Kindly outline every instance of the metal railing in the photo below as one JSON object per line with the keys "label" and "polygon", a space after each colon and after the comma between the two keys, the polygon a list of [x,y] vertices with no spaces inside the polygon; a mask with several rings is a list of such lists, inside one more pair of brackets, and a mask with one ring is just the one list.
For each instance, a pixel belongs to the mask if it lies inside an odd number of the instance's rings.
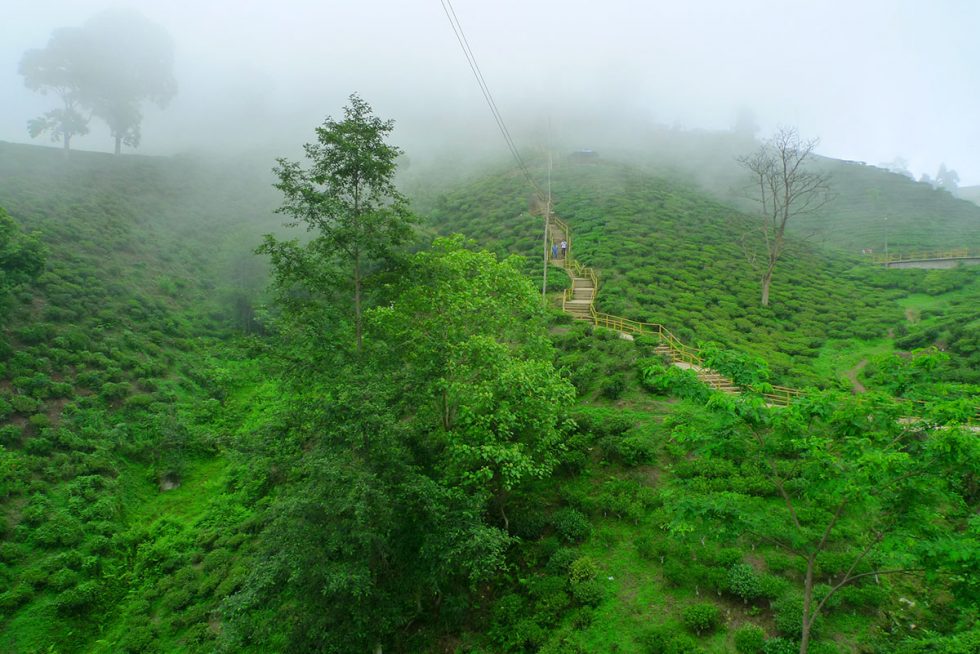
{"label": "metal railing", "polygon": [[876,264],[884,264],[917,261],[947,259],[980,258],[980,251],[972,251],[967,248],[957,248],[948,250],[925,251],[910,253],[893,253],[878,255],[872,255],[872,262]]}
{"label": "metal railing", "polygon": [[[594,305],[599,286],[597,275],[593,269],[582,265],[571,257],[571,239],[570,230],[565,222],[552,215],[549,220],[561,230],[562,235],[568,246],[562,266],[572,274],[572,286],[564,291],[561,308],[566,311],[567,302],[571,300],[574,294],[574,276],[591,280],[593,290],[588,309],[589,316],[593,325],[633,335],[648,335],[657,337],[661,345],[668,348],[670,358],[704,370],[708,369],[700,355],[699,350],[684,343],[679,339],[662,324],[643,322],[619,316],[597,312]],[[770,405],[787,406],[796,399],[806,395],[802,390],[790,387],[768,384],[760,394]],[[980,255],[973,255],[965,248],[941,252],[925,253],[914,255],[889,255],[887,263],[914,260],[918,258],[961,258]],[[976,417],[980,421],[980,407]],[[886,263],[884,258],[876,263]]]}
{"label": "metal railing", "polygon": [[[568,312],[568,303],[574,297],[574,278],[588,279],[592,283],[593,292],[589,302],[588,315],[594,325],[630,334],[655,336],[659,341],[660,345],[668,348],[671,361],[682,362],[699,369],[708,370],[698,349],[685,344],[664,326],[658,323],[647,323],[619,316],[597,312],[594,303],[599,288],[598,277],[593,269],[582,265],[571,256],[572,244],[570,233],[567,223],[552,215],[549,223],[557,228],[568,246],[561,264],[572,275],[572,286],[564,291],[562,298],[562,310]],[[763,395],[769,403],[785,406],[802,393],[798,390],[786,387],[774,386]]]}

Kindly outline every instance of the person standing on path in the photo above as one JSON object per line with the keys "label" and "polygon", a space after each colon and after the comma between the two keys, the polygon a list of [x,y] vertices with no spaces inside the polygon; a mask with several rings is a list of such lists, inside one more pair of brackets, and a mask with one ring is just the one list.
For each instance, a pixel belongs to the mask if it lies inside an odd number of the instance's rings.
{"label": "person standing on path", "polygon": [[553,243],[551,250],[552,254],[552,259],[557,259],[558,257],[558,247],[559,247],[557,243]]}
{"label": "person standing on path", "polygon": [[561,259],[565,259],[566,254],[567,250],[567,241],[563,240],[562,240],[560,245],[561,253]]}

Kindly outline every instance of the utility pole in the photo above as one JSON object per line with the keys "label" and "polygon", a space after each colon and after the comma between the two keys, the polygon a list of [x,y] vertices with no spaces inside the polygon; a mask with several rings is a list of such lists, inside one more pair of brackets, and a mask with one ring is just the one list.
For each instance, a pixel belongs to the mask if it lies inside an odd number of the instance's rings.
{"label": "utility pole", "polygon": [[883,220],[884,224],[884,248],[885,266],[886,268],[890,267],[888,255],[888,218],[886,215]]}
{"label": "utility pole", "polygon": [[547,190],[547,194],[546,209],[544,219],[544,229],[543,250],[544,248],[543,271],[542,300],[546,306],[547,300],[546,294],[547,290],[547,275],[549,259],[549,231],[551,208],[551,187],[552,155],[549,147]]}

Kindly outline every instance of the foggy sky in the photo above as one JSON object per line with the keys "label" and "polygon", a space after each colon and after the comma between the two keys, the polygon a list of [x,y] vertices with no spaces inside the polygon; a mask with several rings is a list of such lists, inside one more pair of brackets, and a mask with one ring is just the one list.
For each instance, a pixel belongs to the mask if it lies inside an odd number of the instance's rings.
{"label": "foggy sky", "polygon": [[[819,0],[794,2],[780,0],[454,0],[455,8],[502,112],[520,146],[540,144],[549,119],[562,144],[588,139],[581,126],[617,128],[647,122],[691,128],[727,129],[741,107],[754,111],[764,135],[780,124],[795,125],[805,137],[821,137],[820,154],[876,164],[903,156],[914,173],[934,175],[941,162],[958,171],[963,185],[980,183],[980,3],[972,0]],[[426,147],[482,147],[507,153],[438,0],[122,0],[7,0],[0,12],[0,139],[29,143],[26,121],[54,106],[57,100],[29,92],[16,70],[25,49],[45,47],[53,28],[78,25],[107,7],[134,7],[169,31],[175,39],[178,95],[165,111],[147,107],[140,154],[167,154],[191,149],[284,150],[311,139],[313,128],[328,114],[338,115],[348,95],[357,90],[381,116],[397,120],[395,139],[412,155]],[[79,149],[112,150],[107,128],[94,121],[91,134],[72,140]]]}

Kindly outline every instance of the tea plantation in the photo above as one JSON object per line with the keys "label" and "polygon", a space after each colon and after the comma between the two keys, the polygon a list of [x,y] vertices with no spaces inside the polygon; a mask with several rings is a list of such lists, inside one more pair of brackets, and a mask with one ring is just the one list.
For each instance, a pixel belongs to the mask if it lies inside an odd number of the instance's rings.
{"label": "tea plantation", "polygon": [[[266,232],[283,233],[267,162],[95,155],[0,143],[0,205],[11,217],[0,228],[0,561],[0,652],[351,652],[347,636],[386,652],[797,653],[807,590],[829,598],[812,624],[811,652],[964,653],[978,651],[977,440],[948,415],[909,425],[892,396],[971,401],[980,382],[980,269],[904,271],[878,269],[844,248],[793,240],[775,273],[771,308],[760,308],[749,216],[689,184],[626,163],[562,164],[554,171],[555,212],[572,227],[572,256],[598,270],[600,310],[665,325],[684,339],[777,383],[811,387],[811,399],[784,413],[710,391],[690,375],[668,369],[648,339],[627,340],[537,305],[528,277],[540,288],[541,219],[530,216],[524,181],[514,170],[481,171],[463,182],[418,189],[419,235],[396,259],[370,271],[364,354],[332,343],[351,336],[348,296],[288,288],[271,297],[265,259],[252,254]],[[486,318],[506,333],[486,334],[461,316],[439,316],[447,307],[519,309]],[[812,560],[797,555],[832,515],[837,526]],[[923,243],[921,226],[895,220],[895,243]],[[898,470],[893,506],[868,481]],[[876,232],[865,211],[847,217],[855,240]],[[539,465],[533,439],[548,430],[562,436]],[[867,493],[840,501],[837,477]],[[786,532],[789,499],[798,503],[798,532]],[[555,406],[537,407],[536,382],[548,387]],[[569,283],[560,268],[547,276],[552,294]],[[429,240],[439,233],[461,233],[474,244]],[[923,210],[943,212],[947,202],[923,196]],[[836,442],[868,455],[841,459]],[[323,267],[323,279],[346,283],[338,269]],[[521,264],[475,251],[525,255]],[[331,597],[351,597],[345,606],[323,605]],[[501,434],[518,445],[493,449]],[[428,519],[421,528],[398,511]],[[440,582],[420,578],[423,564]]]}

